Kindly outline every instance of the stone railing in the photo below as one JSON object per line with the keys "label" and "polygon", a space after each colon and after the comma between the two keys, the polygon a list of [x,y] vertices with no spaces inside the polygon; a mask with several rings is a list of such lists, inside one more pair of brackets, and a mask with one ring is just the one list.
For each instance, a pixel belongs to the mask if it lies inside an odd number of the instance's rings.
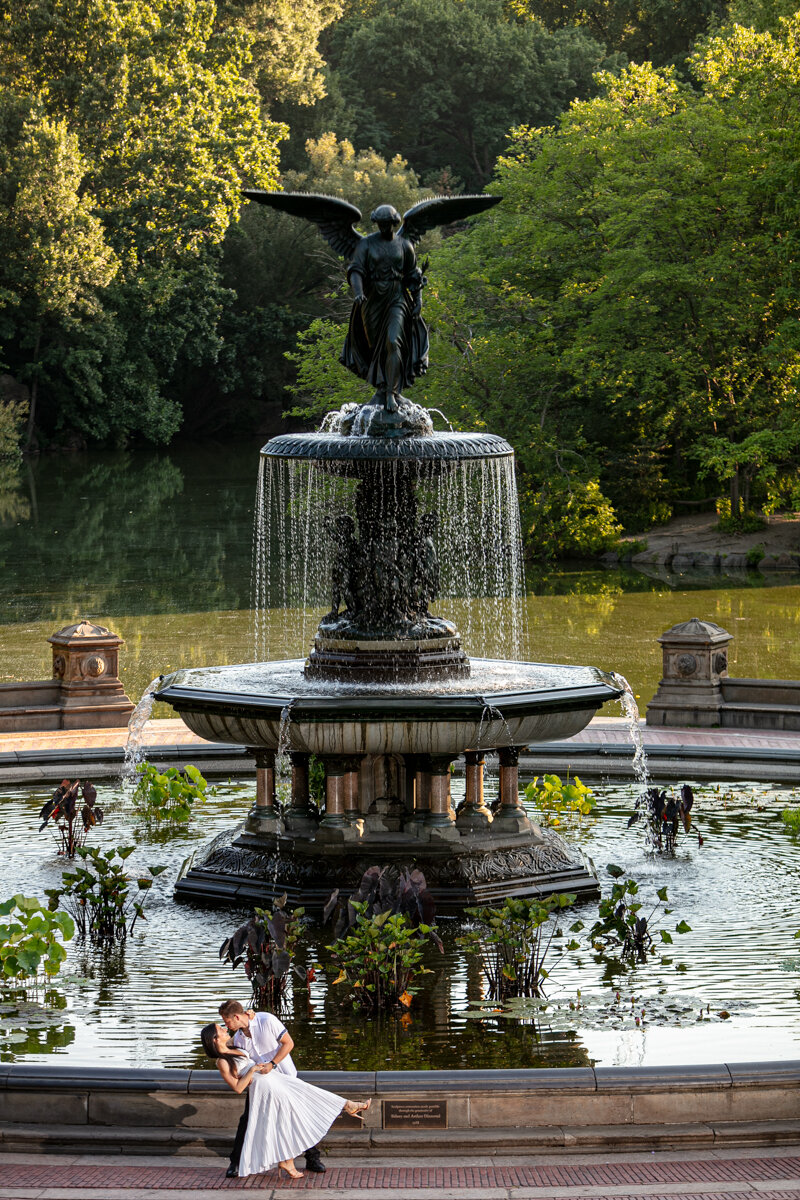
{"label": "stone railing", "polygon": [[[385,1153],[392,1149],[411,1154],[532,1151],[539,1147],[584,1148],[596,1146],[741,1144],[796,1141],[800,1135],[800,1061],[699,1066],[383,1072],[302,1072],[308,1081],[352,1098],[374,1098],[364,1127],[341,1117],[325,1141],[328,1152]],[[0,1150],[36,1149],[99,1152],[224,1154],[229,1151],[243,1101],[232,1094],[216,1071],[73,1067],[66,1061],[49,1065],[0,1064]]]}

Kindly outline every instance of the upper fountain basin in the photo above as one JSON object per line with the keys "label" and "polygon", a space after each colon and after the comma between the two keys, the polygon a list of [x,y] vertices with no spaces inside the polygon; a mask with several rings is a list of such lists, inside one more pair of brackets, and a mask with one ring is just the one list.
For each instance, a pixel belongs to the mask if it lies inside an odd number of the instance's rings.
{"label": "upper fountain basin", "polygon": [[194,733],[209,740],[273,750],[282,748],[324,755],[381,754],[460,754],[466,749],[485,749],[562,739],[579,733],[605,701],[619,697],[621,690],[607,674],[595,668],[472,658],[470,677],[445,681],[360,683],[305,678],[303,659],[181,670],[164,678],[155,697],[170,704]]}
{"label": "upper fountain basin", "polygon": [[402,460],[407,462],[450,461],[501,458],[513,455],[513,448],[502,438],[493,434],[444,432],[421,436],[390,438],[344,435],[336,433],[308,433],[280,435],[270,440],[261,450],[262,456],[290,459],[308,459],[322,461]]}

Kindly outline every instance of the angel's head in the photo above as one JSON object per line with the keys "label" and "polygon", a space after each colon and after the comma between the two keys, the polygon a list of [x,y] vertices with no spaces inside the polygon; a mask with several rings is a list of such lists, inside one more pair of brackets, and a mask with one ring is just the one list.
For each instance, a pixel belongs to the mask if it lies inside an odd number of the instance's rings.
{"label": "angel's head", "polygon": [[384,204],[377,207],[371,214],[371,221],[377,224],[382,234],[391,237],[402,222],[402,218],[396,209],[392,205]]}

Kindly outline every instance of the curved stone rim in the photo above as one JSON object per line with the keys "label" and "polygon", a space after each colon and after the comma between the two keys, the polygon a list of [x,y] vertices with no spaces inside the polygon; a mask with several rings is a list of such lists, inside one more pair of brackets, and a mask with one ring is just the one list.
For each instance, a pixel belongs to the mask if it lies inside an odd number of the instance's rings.
{"label": "curved stone rim", "polygon": [[458,696],[436,695],[399,696],[295,697],[285,694],[244,695],[220,690],[187,688],[169,684],[155,693],[155,699],[168,703],[178,712],[224,712],[234,715],[278,719],[288,707],[290,720],[306,722],[372,722],[382,719],[419,722],[473,719],[487,710],[506,716],[600,708],[606,701],[619,698],[621,689],[599,680],[594,684],[541,690],[482,694],[478,692]]}
{"label": "curved stone rim", "polygon": [[494,434],[441,432],[422,437],[376,438],[316,432],[312,433],[283,434],[271,439],[260,451],[262,457],[298,460],[339,461],[455,461],[513,457],[513,447],[504,439]]}

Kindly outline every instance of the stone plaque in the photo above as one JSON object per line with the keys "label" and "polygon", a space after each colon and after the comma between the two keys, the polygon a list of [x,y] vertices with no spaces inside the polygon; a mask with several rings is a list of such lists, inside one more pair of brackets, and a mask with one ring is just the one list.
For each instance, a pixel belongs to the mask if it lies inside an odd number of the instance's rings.
{"label": "stone plaque", "polygon": [[407,1100],[402,1101],[383,1101],[383,1129],[436,1128],[447,1128],[447,1102],[430,1100]]}

